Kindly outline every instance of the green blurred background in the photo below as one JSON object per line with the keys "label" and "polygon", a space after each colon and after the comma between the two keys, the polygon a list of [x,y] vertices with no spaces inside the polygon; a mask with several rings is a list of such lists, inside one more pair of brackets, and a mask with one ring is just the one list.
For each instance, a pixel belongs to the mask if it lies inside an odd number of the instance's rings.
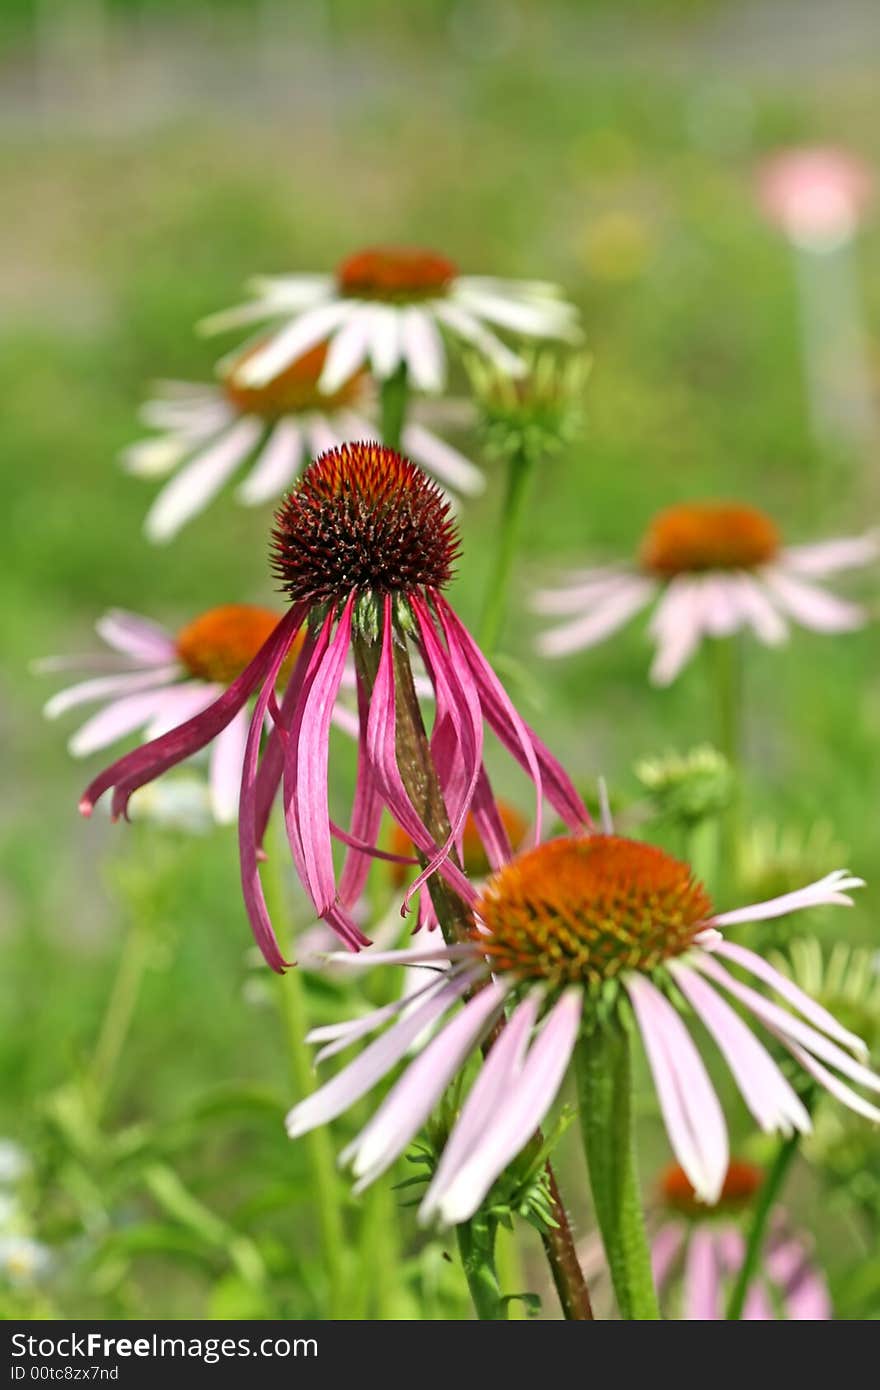
{"label": "green blurred background", "polygon": [[[742,496],[773,512],[792,541],[859,531],[878,510],[877,452],[815,446],[809,435],[799,356],[796,288],[789,251],[754,207],[755,162],[782,143],[838,140],[872,160],[880,150],[876,111],[880,16],[863,5],[637,2],[335,3],[7,0],[0,29],[3,218],[0,224],[0,367],[3,379],[0,621],[2,625],[0,861],[0,1129],[34,1156],[26,1193],[31,1230],[56,1251],[51,1278],[7,1294],[10,1310],[69,1316],[319,1316],[327,1298],[300,1150],[284,1139],[280,1116],[293,1095],[269,979],[254,964],[238,891],[234,831],[188,840],[75,816],[86,771],[66,754],[67,728],[42,722],[40,706],[57,683],[28,674],[33,657],[90,649],[98,613],[119,604],[175,625],[217,602],[271,600],[265,550],[269,516],[220,500],[168,549],[150,549],[139,529],[154,488],[121,473],[117,451],[139,434],[134,414],[150,378],[209,376],[217,347],[192,333],[197,317],[238,300],[241,282],[254,271],[322,270],[362,243],[409,241],[437,246],[467,271],[553,278],[580,305],[594,362],[583,442],[548,463],[537,490],[504,650],[528,668],[517,698],[586,788],[602,771],[622,798],[635,795],[634,760],[714,735],[699,662],[668,692],[647,690],[648,646],[638,623],[596,651],[543,669],[530,654],[529,584],[560,562],[630,554],[655,508],[691,496]],[[780,652],[748,647],[747,706],[750,782],[745,814],[803,828],[828,819],[853,871],[875,877],[880,693],[875,630],[837,640],[800,633]],[[459,1275],[404,1214],[407,1286],[359,1310],[371,1316],[466,1316]],[[108,997],[134,923],[144,936],[149,969],[99,1115],[82,1099]],[[475,621],[500,491],[495,486],[463,513],[463,557],[453,599],[466,620]],[[800,1202],[833,1272],[851,1268],[854,1246],[801,1178]],[[880,232],[869,224],[857,244],[859,282],[874,347],[880,321]],[[872,885],[837,930],[876,941],[879,891]],[[570,1155],[576,1224],[589,1229],[582,1172]],[[335,986],[311,985],[314,1017],[333,1014]],[[528,809],[525,790],[498,758],[499,785]],[[667,1153],[655,1117],[645,1115],[645,1138],[658,1162]],[[340,745],[336,790],[344,794],[351,773]]]}

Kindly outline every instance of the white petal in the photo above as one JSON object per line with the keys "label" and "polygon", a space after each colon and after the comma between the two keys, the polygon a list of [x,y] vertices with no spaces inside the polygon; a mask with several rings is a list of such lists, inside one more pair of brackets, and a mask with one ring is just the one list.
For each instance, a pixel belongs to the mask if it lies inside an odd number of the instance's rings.
{"label": "white petal", "polygon": [[150,540],[160,543],[169,541],[185,524],[214,498],[237,467],[244,461],[260,439],[263,427],[260,421],[251,417],[244,417],[205,450],[193,458],[159,493],[145,519],[144,530]]}
{"label": "white petal", "polygon": [[485,488],[486,483],[483,473],[461,453],[416,423],[411,423],[403,429],[401,441],[404,452],[416,462],[427,468],[440,482],[467,496],[479,495]]}
{"label": "white petal", "polygon": [[445,352],[442,340],[431,315],[423,310],[412,306],[405,309],[402,318],[401,333],[404,356],[407,363],[409,380],[416,389],[432,392],[439,392],[445,384]]}
{"label": "white petal", "polygon": [[401,355],[401,347],[399,311],[386,305],[375,305],[364,311],[369,314],[370,354],[374,373],[379,380],[387,379],[397,370]]}
{"label": "white petal", "polygon": [[501,371],[513,377],[521,377],[527,369],[524,360],[512,351],[493,333],[482,325],[479,320],[459,305],[451,302],[438,300],[432,306],[436,318],[453,333],[479,350]]}
{"label": "white petal", "polygon": [[303,439],[301,430],[289,419],[281,419],[272,429],[250,472],[235,492],[241,502],[249,506],[256,506],[275,498],[285,491],[297,473],[303,455]]}
{"label": "white petal", "polygon": [[274,334],[264,347],[250,354],[232,374],[234,380],[244,386],[263,387],[298,358],[327,339],[334,330],[350,316],[352,309],[351,301],[324,303],[307,311]]}
{"label": "white petal", "polygon": [[371,311],[358,305],[353,305],[346,322],[333,336],[318,383],[319,390],[329,395],[336,392],[347,383],[364,362],[368,354],[371,328]]}
{"label": "white petal", "polygon": [[592,610],[572,621],[542,634],[537,638],[536,645],[543,655],[557,657],[595,645],[619,629],[649,603],[657,591],[654,581],[635,575],[623,577],[596,602]]}

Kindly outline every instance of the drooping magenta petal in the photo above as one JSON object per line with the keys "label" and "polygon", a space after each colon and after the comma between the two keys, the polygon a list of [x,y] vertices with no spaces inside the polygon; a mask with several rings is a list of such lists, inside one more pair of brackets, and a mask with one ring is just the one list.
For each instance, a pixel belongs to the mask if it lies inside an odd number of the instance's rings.
{"label": "drooping magenta petal", "polygon": [[[367,734],[368,755],[387,807],[420,852],[430,860],[438,856],[438,847],[409,798],[398,767],[396,749],[396,707],[392,644],[392,611],[390,598],[386,596],[384,605],[382,643],[378,668],[371,695]],[[474,889],[460,869],[447,857],[437,864],[437,869],[453,889],[470,907],[477,901]]]}
{"label": "drooping magenta petal", "polygon": [[298,737],[289,741],[284,773],[286,813],[295,819],[301,848],[304,884],[321,917],[336,903],[336,886],[330,829],[328,780],[329,726],[351,642],[351,620],[354,598],[351,594],[340,615],[336,631],[316,669],[311,683],[305,690]]}
{"label": "drooping magenta petal", "polygon": [[[461,836],[482,765],[482,718],[478,694],[473,684],[462,680],[454,663],[436,638],[430,612],[420,600],[413,598],[412,608],[418,624],[420,644],[434,682],[437,698],[438,718],[442,709],[442,727],[445,740],[447,730],[451,732],[454,760],[459,770],[453,805],[447,805],[451,826],[449,838],[409,887],[404,902],[407,907],[413,895],[450,854]],[[440,765],[448,773],[447,748]]]}
{"label": "drooping magenta petal", "polygon": [[110,788],[114,788],[112,811],[114,818],[125,813],[130,796],[139,788],[206,746],[233,719],[266,675],[279,652],[287,654],[305,615],[303,605],[295,605],[285,616],[242,673],[209,708],[160,737],[117,760],[102,772],[87,788],[80,802],[80,813],[89,815],[98,799]]}
{"label": "drooping magenta petal", "polygon": [[317,637],[307,629],[304,641],[291,674],[275,720],[264,745],[256,777],[255,800],[255,830],[257,846],[262,846],[272,808],[280,786],[284,762],[284,750],[289,726],[306,674],[310,668]]}
{"label": "drooping magenta petal", "polygon": [[[346,857],[339,883],[339,901],[346,906],[352,906],[360,896],[364,888],[370,868],[370,859],[366,854],[354,852],[354,844],[376,845],[383,812],[383,802],[367,751],[367,729],[369,713],[369,703],[361,679],[357,677],[357,692],[359,733],[356,783],[351,822],[351,835],[345,840],[353,849]],[[398,856],[392,862],[402,862]]]}
{"label": "drooping magenta petal", "polygon": [[469,666],[477,685],[484,716],[500,741],[532,779],[569,829],[576,832],[591,828],[592,822],[589,813],[564,769],[530,727],[521,719],[500,682],[473,638],[446,601],[438,594],[431,594],[444,635],[451,650],[455,646]]}
{"label": "drooping magenta petal", "polygon": [[268,912],[258,869],[258,841],[256,825],[256,772],[263,726],[270,698],[287,650],[280,644],[270,665],[251,718],[244,754],[239,802],[239,844],[242,887],[246,909],[258,946],[271,968],[282,974],[288,964],[280,949]]}

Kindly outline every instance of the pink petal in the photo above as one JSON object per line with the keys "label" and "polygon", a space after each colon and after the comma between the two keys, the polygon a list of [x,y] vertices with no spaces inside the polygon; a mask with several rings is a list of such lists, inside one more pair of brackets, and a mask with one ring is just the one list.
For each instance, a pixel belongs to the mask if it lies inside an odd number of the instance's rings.
{"label": "pink petal", "polygon": [[679,576],[670,583],[655,612],[651,625],[651,632],[657,643],[657,652],[651,667],[650,676],[653,683],[662,686],[671,684],[693,654],[704,632],[704,593],[701,581],[688,576]]}
{"label": "pink petal", "polygon": [[768,920],[801,910],[819,906],[839,904],[852,905],[851,899],[842,895],[846,889],[864,886],[863,880],[851,877],[843,870],[836,870],[810,885],[764,902],[713,916],[709,922],[712,927],[722,928],[748,922]]}
{"label": "pink petal", "polygon": [[671,1145],[699,1199],[712,1205],[719,1197],[727,1171],[729,1156],[726,1127],[718,1100],[695,1046],[679,1016],[661,993],[644,977],[629,973],[624,981],[639,1024]]}
{"label": "pink petal", "polygon": [[732,960],[771,987],[778,994],[815,1026],[854,1052],[864,1060],[868,1058],[868,1049],[864,1041],[843,1027],[830,1012],[809,996],[794,983],[753,951],[734,943],[722,941],[713,948],[713,954]]}
{"label": "pink petal", "polygon": [[[580,990],[568,990],[554,1007],[536,1041],[532,1045],[524,1061],[518,1040],[509,1045],[497,1069],[485,1084],[486,1094],[459,1121],[448,1143],[455,1142],[459,1127],[464,1129],[460,1152],[452,1157],[445,1181],[441,1183],[439,1170],[420,1210],[420,1219],[425,1222],[434,1210],[446,1224],[456,1224],[473,1216],[494,1181],[534,1135],[553,1102],[566,1073],[581,1023],[582,999]],[[495,1047],[504,1042],[526,1000],[505,1029]],[[519,1024],[519,1034],[532,1019],[530,1011]]]}
{"label": "pink petal", "polygon": [[239,796],[249,724],[246,711],[243,707],[216,739],[212,749],[210,764],[210,789],[212,806],[216,820],[223,825],[235,823],[238,811]]}
{"label": "pink petal", "polygon": [[471,981],[464,976],[447,982],[419,1007],[374,1041],[350,1064],[289,1112],[286,1121],[288,1136],[295,1138],[335,1118],[353,1105],[384,1077],[400,1060],[423,1031],[441,1017],[469,987]]}
{"label": "pink petal", "polygon": [[776,599],[786,612],[804,627],[822,633],[847,632],[862,627],[868,620],[868,614],[863,607],[840,599],[818,587],[787,574],[781,569],[764,569],[763,574],[764,581]]}
{"label": "pink petal", "polygon": [[677,984],[706,1028],[714,1038],[733,1074],[744,1100],[762,1129],[790,1133],[793,1127],[807,1133],[811,1127],[810,1118],[802,1103],[772,1058],[741,1019],[696,971],[673,961],[669,967]]}
{"label": "pink petal", "polygon": [[543,656],[560,657],[575,651],[590,648],[620,629],[650,602],[657,590],[656,582],[637,576],[628,576],[621,579],[600,597],[594,598],[588,611],[574,620],[540,635],[536,645]]}
{"label": "pink petal", "polygon": [[670,1276],[674,1265],[685,1242],[685,1229],[683,1224],[670,1222],[664,1225],[658,1230],[651,1243],[651,1259],[653,1280],[658,1293],[662,1291]]}
{"label": "pink petal", "polygon": [[714,1234],[710,1230],[698,1228],[691,1235],[686,1256],[684,1278],[684,1297],[683,1314],[685,1320],[720,1320],[722,1316],[721,1303],[721,1286],[715,1248]]}
{"label": "pink petal", "polygon": [[112,697],[129,695],[158,687],[167,687],[182,673],[179,665],[174,664],[145,671],[128,672],[100,677],[81,682],[57,693],[45,704],[43,712],[47,718],[54,719],[81,704]]}
{"label": "pink petal", "polygon": [[177,728],[111,764],[87,788],[80,802],[80,813],[89,815],[96,801],[111,787],[115,788],[112,807],[114,817],[124,813],[130,795],[138,788],[207,745],[232,719],[264,677],[280,648],[287,652],[304,617],[303,606],[297,605],[284,617],[247,667],[210,708]]}
{"label": "pink petal", "polygon": [[68,747],[73,756],[84,757],[126,736],[147,724],[162,707],[163,701],[173,694],[175,687],[152,690],[146,693],[130,695],[112,702],[89,719],[69,740]]}
{"label": "pink petal", "polygon": [[137,614],[118,608],[107,610],[95,625],[97,633],[108,645],[137,661],[150,664],[174,662],[177,657],[176,644],[173,637],[163,626]]}
{"label": "pink petal", "polygon": [[439,1032],[409,1067],[356,1140],[341,1155],[341,1162],[351,1162],[358,1192],[381,1174],[403,1150],[424,1122],[448,1085],[474,1049],[493,1018],[502,1007],[507,986],[493,981],[475,995]]}
{"label": "pink petal", "polygon": [[860,537],[843,538],[787,548],[783,551],[781,559],[782,567],[789,573],[818,578],[847,569],[869,565],[880,556],[880,533],[875,531]]}

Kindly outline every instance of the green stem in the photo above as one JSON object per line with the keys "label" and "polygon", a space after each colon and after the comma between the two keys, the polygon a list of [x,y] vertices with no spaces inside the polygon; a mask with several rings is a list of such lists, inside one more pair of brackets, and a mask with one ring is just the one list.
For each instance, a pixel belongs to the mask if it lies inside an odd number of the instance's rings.
{"label": "green stem", "polygon": [[506,614],[510,578],[520,539],[533,469],[532,459],[520,451],[508,460],[506,490],[497,543],[492,563],[479,636],[480,645],[489,658],[493,656]]}
{"label": "green stem", "polygon": [[727,1320],[740,1320],[742,1315],[749,1287],[758,1271],[768,1221],[798,1149],[801,1134],[795,1131],[791,1136],[781,1141],[773,1163],[759,1191],[747,1239],[745,1254],[729,1298],[726,1315]]}
{"label": "green stem", "polygon": [[742,676],[739,641],[734,637],[710,640],[718,748],[728,761],[733,775],[733,784],[730,803],[719,817],[720,860],[719,889],[733,900],[739,877],[740,802],[740,787],[742,752]]}
{"label": "green stem", "polygon": [[[302,1137],[310,1173],[312,1198],[314,1202],[321,1242],[321,1255],[327,1274],[330,1292],[328,1318],[335,1320],[347,1317],[345,1246],[345,1236],[339,1186],[336,1176],[334,1151],[327,1130],[321,1126]],[[302,974],[295,966],[278,980],[279,1002],[291,1073],[297,1098],[304,1098],[314,1090],[314,1075],[311,1055],[305,1040],[308,1029],[306,998]],[[265,871],[265,889],[270,915],[277,927],[283,946],[289,946],[293,936],[281,867],[285,859],[286,845],[276,820],[269,825],[272,839]]]}
{"label": "green stem", "polygon": [[653,1283],[650,1258],[635,1167],[631,1106],[632,1084],[629,1039],[621,1025],[612,1022],[599,1026],[578,1044],[575,1055],[579,1116],[597,1219],[621,1316],[626,1320],[660,1320],[660,1314]]}
{"label": "green stem", "polygon": [[478,1215],[470,1221],[459,1224],[456,1228],[460,1256],[477,1317],[481,1320],[508,1320],[508,1305],[502,1297],[495,1266],[496,1223]]}
{"label": "green stem", "polygon": [[391,376],[382,381],[380,389],[381,440],[385,446],[400,453],[403,430],[405,424],[408,401],[408,383],[406,364],[401,364]]}
{"label": "green stem", "polygon": [[93,1096],[96,1119],[100,1117],[106,1103],[118,1063],[130,1030],[151,948],[150,932],[140,921],[136,920],[126,937],[99,1031],[89,1071],[89,1080]]}

